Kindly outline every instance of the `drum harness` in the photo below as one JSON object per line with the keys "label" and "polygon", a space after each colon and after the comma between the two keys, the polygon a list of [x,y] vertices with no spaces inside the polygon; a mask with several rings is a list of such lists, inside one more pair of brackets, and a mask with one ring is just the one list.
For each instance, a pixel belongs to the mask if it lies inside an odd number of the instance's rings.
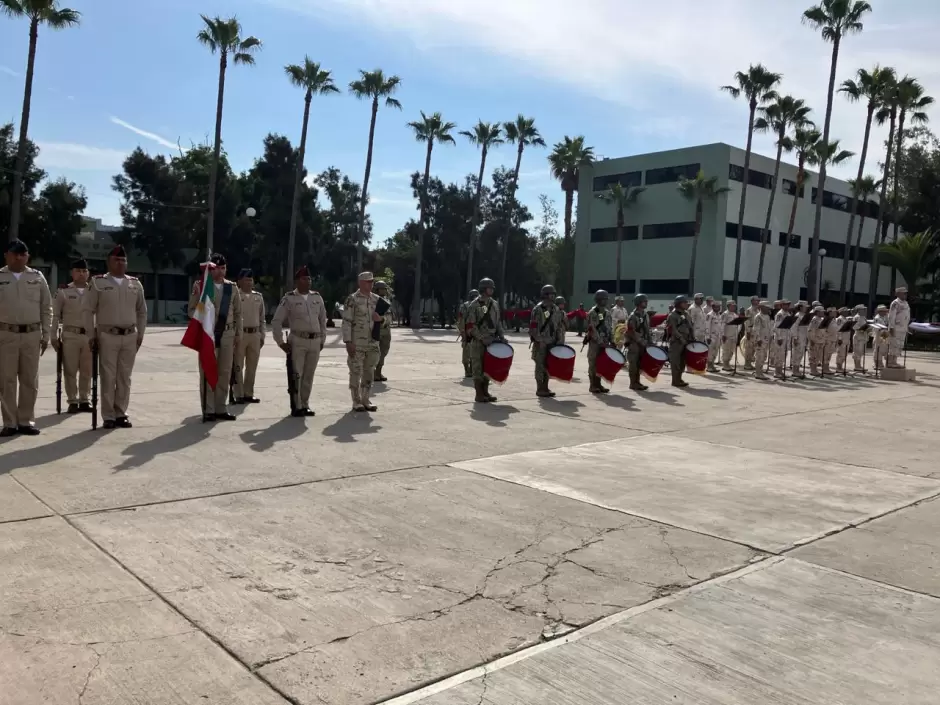
{"label": "drum harness", "polygon": [[[553,319],[552,312],[546,309],[545,314],[543,317],[544,321],[539,328],[538,333],[539,337],[545,332],[547,327],[551,324]],[[552,338],[556,338],[554,326],[551,328]],[[531,349],[535,339],[530,339],[529,349]],[[554,347],[554,343],[547,347],[549,348]]]}

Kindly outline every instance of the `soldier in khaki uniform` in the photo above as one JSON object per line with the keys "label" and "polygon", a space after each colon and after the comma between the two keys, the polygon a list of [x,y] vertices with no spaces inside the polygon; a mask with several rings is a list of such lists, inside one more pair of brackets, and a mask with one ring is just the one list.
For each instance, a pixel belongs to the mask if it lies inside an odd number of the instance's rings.
{"label": "soldier in khaki uniform", "polygon": [[[207,385],[200,365],[200,391],[204,394],[203,421],[232,421],[237,418],[227,411],[228,390],[231,382],[235,350],[241,338],[243,322],[241,308],[241,299],[233,282],[225,278],[227,263],[225,257],[217,252],[210,256],[210,263],[214,266],[210,271],[214,286],[214,296],[213,301],[217,315],[215,329],[216,356],[218,367],[218,380],[214,390]],[[189,302],[189,317],[194,315],[202,294],[202,281],[198,280],[193,287]]]}
{"label": "soldier in khaki uniform", "polygon": [[109,254],[107,261],[108,273],[91,278],[83,303],[83,324],[91,349],[97,348],[99,356],[101,395],[101,411],[104,429],[133,427],[126,413],[129,403],[132,373],[137,352],[142,344],[147,322],[146,296],[142,284],[137,278],[127,275],[127,256],[123,247],[117,245]]}
{"label": "soldier in khaki uniform", "polygon": [[53,306],[52,343],[57,352],[61,351],[64,382],[68,403],[68,413],[86,412],[90,413],[92,409],[89,399],[92,366],[91,353],[85,328],[83,326],[83,303],[89,276],[88,266],[83,258],[72,263],[71,268],[72,282],[58,290]]}
{"label": "soldier in khaki uniform", "polygon": [[261,349],[264,345],[266,332],[264,299],[261,293],[253,290],[253,272],[249,269],[244,269],[239,272],[238,283],[243,323],[242,336],[236,349],[234,362],[236,382],[234,393],[237,404],[258,403],[260,400],[254,396],[254,386]]}
{"label": "soldier in khaki uniform", "polygon": [[[380,356],[375,369],[374,378],[375,381],[385,382],[387,379],[382,372],[386,358],[390,348],[391,338],[392,313],[391,308],[385,313],[381,324],[379,346]],[[373,289],[376,295],[382,298],[388,298],[388,289],[387,284],[380,280],[375,282]]]}
{"label": "soldier in khaki uniform", "polygon": [[[292,417],[314,416],[315,412],[308,406],[316,369],[320,354],[325,344],[326,320],[326,306],[320,294],[311,290],[311,277],[309,267],[303,266],[295,274],[296,288],[281,299],[272,321],[272,335],[277,345],[285,352],[290,352],[295,378],[299,380],[298,400],[294,400]],[[283,329],[286,324],[290,331],[286,344],[283,338]]]}
{"label": "soldier in khaki uniform", "polygon": [[50,342],[52,314],[51,295],[44,275],[38,270],[28,267],[29,252],[23,241],[15,240],[8,243],[5,252],[5,266],[0,269],[0,403],[3,425],[0,437],[8,437],[16,434],[37,435],[39,431],[34,425],[34,412],[38,389],[38,376],[39,360]]}
{"label": "soldier in khaki uniform", "polygon": [[343,314],[342,334],[347,352],[347,363],[349,370],[349,383],[353,411],[376,411],[377,407],[370,402],[369,396],[373,380],[374,369],[379,359],[379,341],[372,339],[372,323],[383,320],[375,311],[379,296],[372,292],[374,278],[372,272],[362,272],[358,278],[359,289],[347,298]]}

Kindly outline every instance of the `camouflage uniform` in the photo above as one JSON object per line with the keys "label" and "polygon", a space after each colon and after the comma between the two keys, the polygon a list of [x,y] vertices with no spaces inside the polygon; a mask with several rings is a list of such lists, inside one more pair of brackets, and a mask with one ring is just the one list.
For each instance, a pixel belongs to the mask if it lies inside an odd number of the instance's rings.
{"label": "camouflage uniform", "polygon": [[[374,372],[375,380],[383,382],[387,379],[382,372],[387,355],[390,349],[391,337],[391,328],[393,321],[391,306],[383,317],[380,328],[379,350],[380,356]],[[387,291],[387,286],[382,282],[378,282],[375,288],[381,291]],[[377,292],[378,295],[383,297],[386,295]]]}
{"label": "camouflage uniform", "polygon": [[353,407],[357,411],[376,409],[370,402],[369,396],[374,377],[375,367],[380,357],[380,343],[372,338],[372,316],[379,298],[375,293],[364,294],[358,290],[347,298],[343,312],[342,335],[345,344],[353,343],[355,350],[353,354],[347,356],[347,365],[349,369],[349,385]]}
{"label": "camouflage uniform", "polygon": [[602,350],[610,345],[612,333],[610,315],[605,306],[596,303],[588,313],[588,359],[590,388],[592,392],[604,392],[609,391],[602,386],[596,372],[596,360]]}
{"label": "camouflage uniform", "polygon": [[460,339],[462,350],[462,362],[464,369],[465,377],[472,377],[471,360],[471,352],[470,339],[466,332],[466,321],[469,308],[471,301],[466,301],[461,303],[458,311],[456,326],[461,337]]}
{"label": "camouflage uniform", "polygon": [[682,375],[685,370],[685,361],[684,357],[686,345],[694,341],[695,337],[691,320],[685,311],[675,308],[669,315],[666,322],[667,329],[671,332],[669,344],[669,358],[673,386],[688,386],[682,379]]}
{"label": "camouflage uniform", "polygon": [[530,318],[530,337],[532,341],[532,358],[535,363],[535,376],[538,396],[555,396],[548,388],[549,378],[546,368],[546,360],[549,349],[554,345],[562,344],[564,339],[564,313],[552,302],[542,302],[536,305],[532,310]]}
{"label": "camouflage uniform", "polygon": [[627,359],[629,366],[628,370],[631,388],[636,389],[646,388],[640,381],[640,361],[647,347],[652,345],[649,316],[645,309],[636,308],[627,319],[627,340],[628,344]]}
{"label": "camouflage uniform", "polygon": [[483,360],[486,347],[495,340],[503,338],[503,331],[498,303],[492,298],[485,299],[481,296],[468,304],[466,320],[467,334],[471,340],[468,346],[470,351],[471,371],[475,382],[483,384],[487,382],[483,369]]}

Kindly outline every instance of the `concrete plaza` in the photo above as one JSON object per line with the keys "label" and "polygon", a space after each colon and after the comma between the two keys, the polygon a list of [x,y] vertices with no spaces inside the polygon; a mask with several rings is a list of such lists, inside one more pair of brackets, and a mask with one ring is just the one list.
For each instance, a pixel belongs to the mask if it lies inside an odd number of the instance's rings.
{"label": "concrete plaza", "polygon": [[646,393],[629,392],[625,373],[607,396],[588,395],[583,353],[572,385],[555,384],[556,399],[537,399],[524,336],[511,336],[518,357],[496,405],[475,405],[451,331],[395,331],[384,384],[375,385],[375,414],[350,414],[344,349],[332,328],[313,386],[316,418],[289,419],[283,354],[269,341],[263,351],[256,393],[264,403],[236,408],[237,422],[201,424],[194,353],[179,346],[182,329],[153,328],[137,359],[130,412],[134,429],[91,432],[89,415],[54,415],[54,355],[43,357],[38,422],[43,435],[0,440],[0,705],[366,704],[489,705],[630,703],[656,705],[936,704],[940,685],[940,359],[913,355],[914,384],[840,376],[814,381],[760,382],[744,376],[691,378],[688,390],[673,389],[666,375]]}

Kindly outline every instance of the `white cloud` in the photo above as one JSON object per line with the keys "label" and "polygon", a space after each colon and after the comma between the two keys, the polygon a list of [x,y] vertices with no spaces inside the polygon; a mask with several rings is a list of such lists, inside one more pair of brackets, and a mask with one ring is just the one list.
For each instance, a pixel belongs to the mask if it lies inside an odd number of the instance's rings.
{"label": "white cloud", "polygon": [[[305,11],[352,24],[370,23],[379,31],[406,36],[417,49],[434,55],[436,63],[447,61],[453,47],[468,47],[513,63],[518,69],[619,105],[610,118],[632,137],[650,137],[680,145],[725,141],[743,147],[747,106],[717,91],[750,63],[761,63],[784,75],[782,90],[807,100],[821,125],[825,110],[831,48],[800,17],[813,0],[711,0],[672,0],[666,12],[661,3],[626,3],[621,0],[586,0],[573,6],[565,0],[267,0],[288,10]],[[934,43],[940,29],[940,4],[932,0],[871,0],[875,11],[865,20],[866,32],[843,40],[837,81],[850,77],[857,68],[883,63],[918,77],[930,93],[940,96],[940,65]],[[864,109],[835,98],[831,133],[847,148],[859,152],[864,126]],[[598,153],[617,157],[625,151],[614,136],[602,144],[593,139]],[[871,166],[879,158],[884,131],[873,132]],[[756,138],[755,149],[772,156],[774,151],[769,137]],[[841,175],[853,174],[858,164],[841,168]],[[940,106],[931,112],[940,121]],[[624,119],[622,106],[631,116]]]}
{"label": "white cloud", "polygon": [[0,73],[3,73],[13,77],[20,77],[20,73],[11,68],[6,66],[0,65]]}
{"label": "white cloud", "polygon": [[177,149],[178,145],[154,133],[144,130],[111,115],[110,121],[114,124],[122,127],[136,134],[159,144],[170,149]]}
{"label": "white cloud", "polygon": [[67,143],[45,142],[39,141],[37,145],[40,151],[38,162],[39,166],[45,169],[59,169],[120,172],[127,152],[120,150],[73,143]]}

